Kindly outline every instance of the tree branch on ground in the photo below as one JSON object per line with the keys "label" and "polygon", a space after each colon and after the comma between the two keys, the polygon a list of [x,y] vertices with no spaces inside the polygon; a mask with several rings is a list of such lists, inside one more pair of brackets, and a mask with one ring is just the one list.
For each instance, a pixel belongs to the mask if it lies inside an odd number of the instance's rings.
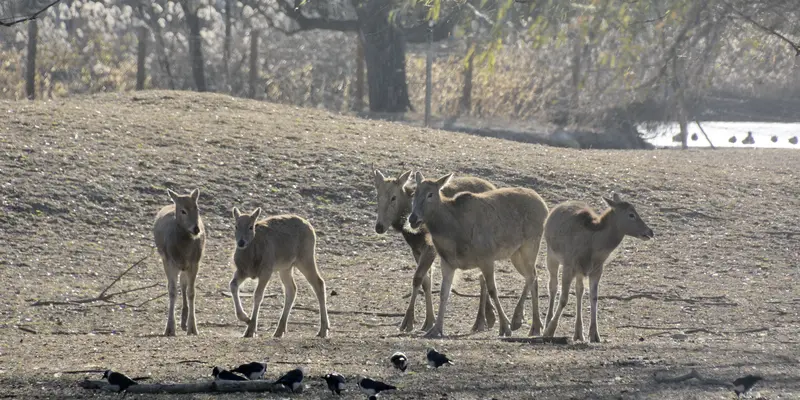
{"label": "tree branch on ground", "polygon": [[[276,385],[274,382],[265,380],[257,380],[253,381],[212,381],[200,383],[168,384],[140,384],[131,386],[127,389],[127,393],[137,394],[135,393],[152,394],[158,393],[179,394],[202,393],[222,393],[245,392],[285,392],[286,388],[282,385]],[[110,385],[106,380],[87,380],[79,381],[79,386],[85,389],[90,389],[116,392],[120,389],[115,385]]]}
{"label": "tree branch on ground", "polygon": [[730,387],[732,384],[728,382],[710,378],[704,378],[696,369],[692,369],[689,373],[682,375],[674,377],[663,377],[659,376],[658,371],[654,372],[653,376],[654,380],[658,383],[677,383],[686,381],[694,378],[704,384],[713,385],[718,385],[728,387]]}

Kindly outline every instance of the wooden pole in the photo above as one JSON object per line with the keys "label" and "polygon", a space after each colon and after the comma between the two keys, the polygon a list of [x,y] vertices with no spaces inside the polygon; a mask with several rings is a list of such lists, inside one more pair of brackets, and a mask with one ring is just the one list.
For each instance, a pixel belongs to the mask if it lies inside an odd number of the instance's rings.
{"label": "wooden pole", "polygon": [[253,29],[251,32],[250,60],[249,83],[249,98],[256,98],[256,92],[258,77],[258,50],[259,30]]}
{"label": "wooden pole", "polygon": [[143,90],[146,77],[146,72],[145,67],[148,30],[146,26],[142,26],[138,28],[137,64],[136,90]]}
{"label": "wooden pole", "polygon": [[433,52],[433,31],[434,21],[430,19],[428,32],[429,34],[428,49],[426,61],[426,77],[425,100],[425,107],[424,126],[429,128],[430,124],[432,96],[432,74]]}
{"label": "wooden pole", "polygon": [[35,88],[36,66],[37,39],[38,33],[37,19],[33,19],[28,22],[28,37],[27,52],[26,75],[26,95],[29,100],[35,100]]}
{"label": "wooden pole", "polygon": [[[132,394],[136,393],[149,394],[163,393],[174,394],[207,393],[257,392],[285,392],[286,388],[282,385],[276,385],[274,382],[265,380],[245,381],[218,381],[213,381],[182,384],[139,384],[130,386],[126,391]],[[78,383],[82,388],[116,392],[119,388],[115,385],[110,385],[106,380],[84,380]]]}

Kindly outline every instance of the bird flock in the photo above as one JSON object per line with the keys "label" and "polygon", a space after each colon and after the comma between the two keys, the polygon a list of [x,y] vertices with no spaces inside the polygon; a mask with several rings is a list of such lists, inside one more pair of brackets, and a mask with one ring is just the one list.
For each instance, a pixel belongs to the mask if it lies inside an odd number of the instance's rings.
{"label": "bird flock", "polygon": [[[267,370],[267,362],[252,361],[229,370],[214,366],[212,370],[212,375],[215,381],[248,381],[263,380]],[[298,367],[287,372],[274,381],[272,385],[277,385],[293,393],[302,393],[305,387],[303,382],[306,374],[304,367]],[[356,383],[359,390],[367,396],[369,400],[375,400],[383,391],[398,390],[397,386],[363,376],[359,376]],[[111,385],[117,387],[117,392],[125,394],[131,386],[137,385],[139,380],[149,379],[147,377],[139,378],[130,378],[122,373],[109,370],[105,370],[103,377]],[[346,389],[347,380],[344,376],[334,371],[324,375],[320,378],[325,381],[328,389],[334,394],[341,395]],[[454,365],[453,361],[446,355],[439,352],[434,348],[429,348],[426,354],[428,368],[437,369],[445,365]],[[393,368],[405,373],[409,366],[408,356],[398,350],[390,356],[389,361]]]}

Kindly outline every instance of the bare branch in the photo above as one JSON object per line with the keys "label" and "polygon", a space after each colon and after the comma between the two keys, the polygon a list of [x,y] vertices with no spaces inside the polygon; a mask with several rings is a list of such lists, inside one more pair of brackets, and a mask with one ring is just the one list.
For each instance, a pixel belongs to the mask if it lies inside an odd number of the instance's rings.
{"label": "bare branch", "polygon": [[743,19],[751,24],[764,31],[772,35],[777,37],[791,46],[796,52],[796,56],[800,56],[800,44],[798,44],[789,39],[785,36],[774,29],[766,26],[756,21],[751,17],[738,10],[732,5],[724,0],[722,1],[729,7],[738,15]]}
{"label": "bare branch", "polygon": [[60,2],[60,0],[55,0],[31,15],[17,20],[13,20],[10,22],[4,22],[0,19],[0,26],[10,27],[16,24],[27,21],[35,19],[42,13],[54,5]]}

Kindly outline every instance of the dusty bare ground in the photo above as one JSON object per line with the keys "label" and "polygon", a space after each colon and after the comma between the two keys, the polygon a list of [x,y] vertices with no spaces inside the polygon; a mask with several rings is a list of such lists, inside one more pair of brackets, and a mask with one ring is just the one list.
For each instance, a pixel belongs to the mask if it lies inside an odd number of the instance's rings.
{"label": "dusty bare ground", "polygon": [[[674,384],[655,383],[653,373],[664,370],[677,375],[695,368],[709,378],[729,380],[747,373],[761,373],[767,380],[755,389],[764,399],[794,398],[800,394],[798,304],[800,193],[797,183],[800,152],[781,150],[673,151],[577,151],[415,128],[221,96],[162,91],[131,94],[113,94],[48,102],[0,102],[0,278],[6,283],[0,289],[0,384],[2,395],[29,398],[81,398],[107,396],[77,387],[76,381],[100,374],[69,374],[64,371],[110,368],[161,382],[208,380],[212,365],[227,365],[268,356],[270,379],[298,364],[306,366],[313,378],[302,398],[328,397],[318,376],[335,369],[351,378],[349,398],[366,397],[352,391],[355,374],[365,374],[400,386],[391,398],[519,399],[614,398],[726,399],[734,395],[726,388],[693,380]],[[600,208],[600,196],[615,190],[634,203],[656,233],[656,241],[625,240],[601,282],[600,344],[536,345],[500,342],[496,329],[469,336],[478,299],[453,296],[445,326],[446,340],[423,340],[418,332],[402,335],[396,328],[407,303],[413,265],[411,254],[399,236],[374,234],[375,200],[370,164],[393,174],[412,167],[434,177],[451,171],[485,177],[501,186],[524,185],[535,189],[552,205],[567,199],[583,199]],[[241,339],[245,326],[236,320],[230,298],[223,295],[231,275],[232,229],[231,207],[235,205],[248,210],[260,205],[267,214],[293,212],[307,217],[319,231],[318,256],[328,287],[332,326],[331,339],[317,339],[316,303],[305,280],[297,274],[300,291],[287,338],[270,338],[282,304],[280,284],[271,281],[261,313],[260,338]],[[165,279],[157,256],[150,256],[108,292],[158,285],[111,298],[111,302],[32,307],[37,300],[69,301],[95,296],[130,264],[152,251],[151,226],[156,210],[169,202],[166,187],[185,192],[196,186],[201,190],[200,201],[209,236],[198,284],[199,337],[158,338],[165,324],[166,297],[144,302],[165,293]],[[498,284],[503,295],[517,296],[524,283],[507,262],[500,262]],[[448,370],[428,371],[424,366],[424,350],[432,344],[457,360]],[[403,350],[412,358],[414,374],[402,376],[387,367],[387,358],[394,350]],[[465,273],[456,287],[460,293],[478,293],[476,273]],[[574,295],[557,334],[571,337],[574,319]],[[540,292],[546,293],[547,278],[540,266]],[[417,305],[417,328],[421,327],[424,310]],[[506,298],[503,305],[510,315],[515,301]],[[513,334],[523,338],[527,325]]]}

